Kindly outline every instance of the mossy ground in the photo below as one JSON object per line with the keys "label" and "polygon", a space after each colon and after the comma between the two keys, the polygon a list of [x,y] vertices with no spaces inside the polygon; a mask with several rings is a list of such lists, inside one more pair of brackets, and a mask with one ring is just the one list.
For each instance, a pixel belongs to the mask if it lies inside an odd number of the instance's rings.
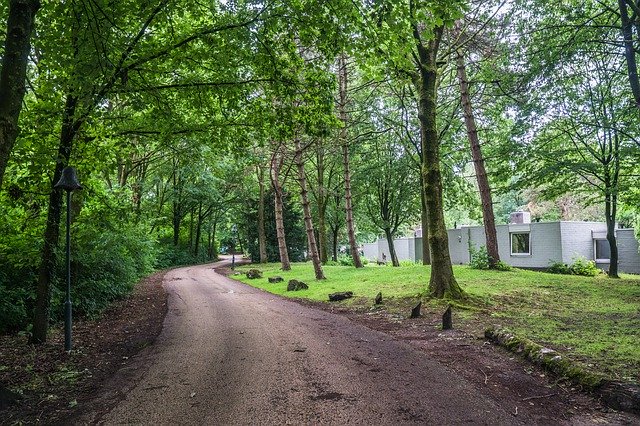
{"label": "mossy ground", "polygon": [[[481,333],[484,328],[491,326],[507,327],[517,334],[560,351],[571,359],[582,363],[586,368],[615,380],[640,382],[640,276],[625,275],[620,279],[610,279],[603,275],[595,277],[567,276],[515,269],[507,272],[474,270],[466,266],[453,266],[457,281],[469,297],[466,301],[454,302],[456,321]],[[325,266],[326,280],[316,282],[312,265],[308,263],[294,264],[291,271],[279,271],[279,264],[254,265],[237,268],[239,272],[252,268],[261,269],[264,274],[262,279],[249,280],[244,275],[236,275],[238,279],[251,285],[283,296],[327,302],[329,293],[340,291],[353,291],[354,298],[340,303],[356,309],[369,309],[377,293],[382,292],[387,310],[405,313],[409,306],[422,299],[424,309],[441,309],[448,302],[425,298],[430,271],[428,266],[415,265],[398,267],[368,265],[362,269],[340,266]],[[311,287],[305,291],[286,292],[287,280],[296,278],[305,282]],[[268,283],[268,277],[282,275],[284,282],[273,284]]]}

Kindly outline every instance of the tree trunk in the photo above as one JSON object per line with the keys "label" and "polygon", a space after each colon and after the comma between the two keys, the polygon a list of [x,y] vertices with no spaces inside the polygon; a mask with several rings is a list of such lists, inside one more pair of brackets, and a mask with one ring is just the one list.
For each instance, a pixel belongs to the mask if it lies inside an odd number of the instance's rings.
{"label": "tree trunk", "polygon": [[342,148],[344,171],[345,199],[345,208],[347,232],[350,248],[350,253],[356,268],[361,268],[364,266],[360,258],[357,244],[355,236],[352,201],[350,168],[349,153],[349,144],[347,130],[348,119],[346,110],[347,98],[347,88],[348,80],[346,60],[345,54],[341,54],[339,58],[339,97],[340,99],[338,107],[339,111],[339,117],[343,124],[339,135]]}
{"label": "tree trunk", "polygon": [[264,216],[265,212],[265,198],[264,175],[264,171],[260,164],[257,168],[257,175],[259,187],[258,214],[258,234],[260,263],[267,263],[268,261],[266,243],[265,220]]}
{"label": "tree trunk", "polygon": [[5,43],[0,72],[0,189],[2,188],[3,178],[9,159],[19,132],[18,122],[26,90],[26,72],[30,47],[30,40],[34,25],[34,18],[40,6],[40,2],[36,0],[9,0]]}
{"label": "tree trunk", "polygon": [[431,259],[429,243],[428,220],[428,214],[426,204],[425,186],[423,176],[421,172],[421,221],[422,237],[421,241],[422,249],[422,261],[423,265],[431,265]]}
{"label": "tree trunk", "polygon": [[435,27],[434,36],[425,47],[422,43],[418,26],[414,24],[414,35],[416,43],[419,75],[416,81],[416,89],[419,99],[419,108],[418,114],[421,128],[422,172],[426,183],[425,194],[425,200],[427,208],[429,240],[432,264],[429,291],[432,296],[440,298],[446,297],[456,299],[464,297],[464,293],[457,283],[453,273],[448,244],[448,237],[444,219],[444,210],[442,194],[442,182],[440,168],[440,143],[437,128],[436,114],[437,110],[437,52],[439,43],[442,36],[443,27]]}
{"label": "tree trunk", "polygon": [[470,145],[481,200],[483,215],[483,221],[486,238],[486,247],[489,259],[489,267],[494,270],[500,260],[499,255],[491,191],[482,154],[470,98],[469,85],[466,73],[464,58],[460,50],[457,54],[457,74],[460,86],[461,102],[463,109],[465,124]]}
{"label": "tree trunk", "polygon": [[337,225],[336,227],[332,227],[332,260],[337,263],[338,255],[338,241],[339,229]]}
{"label": "tree trunk", "polygon": [[203,219],[202,212],[202,202],[199,202],[196,228],[195,243],[194,254],[196,258],[198,257],[201,237],[201,228]]}
{"label": "tree trunk", "polygon": [[607,236],[606,236],[610,249],[610,261],[608,275],[611,278],[619,278],[618,271],[618,261],[619,259],[617,243],[615,232],[617,209],[617,185],[612,185],[608,176],[607,175],[605,182],[606,189],[605,200],[605,214],[607,230]]}
{"label": "tree trunk", "polygon": [[301,198],[305,225],[311,259],[314,267],[316,280],[323,280],[325,278],[317,248],[311,214],[310,202],[309,201],[303,160],[302,155],[302,150],[299,139],[295,139],[295,162],[297,167],[299,183],[301,190]]}
{"label": "tree trunk", "polygon": [[387,239],[389,251],[392,263],[392,266],[396,267],[400,266],[395,248],[393,241],[394,237],[393,233],[392,233],[390,228],[385,228],[384,230],[386,239]]}
{"label": "tree trunk", "polygon": [[[61,215],[63,200],[62,190],[56,190],[52,188],[49,195],[49,200],[46,225],[37,287],[31,341],[33,343],[45,343],[47,336],[50,314],[50,301],[52,284],[55,278],[55,272],[57,265],[56,250],[59,240]],[[56,184],[60,178],[64,167],[69,163],[73,145],[73,141],[81,123],[74,119],[77,103],[75,96],[67,95],[57,158],[53,174],[52,185]]]}
{"label": "tree trunk", "polygon": [[279,181],[279,177],[282,161],[279,157],[278,150],[273,155],[271,163],[271,179],[275,197],[275,210],[276,232],[278,241],[278,245],[281,264],[281,270],[286,271],[291,270],[291,266],[288,253],[284,228],[283,211],[283,195],[281,186]]}
{"label": "tree trunk", "polygon": [[633,42],[633,23],[628,14],[628,9],[625,0],[618,0],[618,4],[621,21],[621,27],[623,39],[623,43],[625,50],[624,54],[626,62],[628,79],[636,108],[640,109],[640,82],[638,76],[637,64],[636,59],[636,54]]}
{"label": "tree trunk", "polygon": [[320,260],[322,264],[326,263],[328,259],[326,233],[326,219],[327,201],[326,190],[324,186],[324,155],[325,157],[324,148],[321,143],[319,143],[317,152],[318,194],[317,198],[318,218],[318,229],[317,229]]}

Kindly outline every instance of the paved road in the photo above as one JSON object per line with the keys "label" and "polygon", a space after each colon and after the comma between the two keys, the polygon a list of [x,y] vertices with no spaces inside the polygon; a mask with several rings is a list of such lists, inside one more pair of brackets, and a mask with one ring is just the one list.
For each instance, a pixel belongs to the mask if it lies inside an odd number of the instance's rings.
{"label": "paved road", "polygon": [[84,421],[112,424],[341,424],[470,424],[512,425],[522,421],[477,392],[471,385],[422,353],[386,335],[352,323],[346,318],[302,306],[241,284],[215,273],[211,264],[178,269],[167,273],[164,284],[169,294],[169,310],[162,332],[154,346],[140,355],[145,364],[119,403],[108,412]]}

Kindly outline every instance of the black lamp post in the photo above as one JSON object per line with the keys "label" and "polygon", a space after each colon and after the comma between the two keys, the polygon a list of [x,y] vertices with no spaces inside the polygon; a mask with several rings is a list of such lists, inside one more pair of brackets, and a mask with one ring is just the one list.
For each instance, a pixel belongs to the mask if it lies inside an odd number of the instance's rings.
{"label": "black lamp post", "polygon": [[237,234],[237,225],[235,224],[233,225],[232,226],[232,262],[231,269],[234,270],[235,268],[235,250]]}
{"label": "black lamp post", "polygon": [[66,219],[66,256],[67,282],[65,308],[65,351],[70,351],[72,348],[72,334],[71,330],[72,322],[72,305],[70,292],[71,286],[70,250],[70,208],[71,192],[82,188],[77,178],[75,169],[71,167],[65,167],[59,180],[54,187],[56,189],[62,189],[66,191],[67,195],[66,202],[67,206]]}

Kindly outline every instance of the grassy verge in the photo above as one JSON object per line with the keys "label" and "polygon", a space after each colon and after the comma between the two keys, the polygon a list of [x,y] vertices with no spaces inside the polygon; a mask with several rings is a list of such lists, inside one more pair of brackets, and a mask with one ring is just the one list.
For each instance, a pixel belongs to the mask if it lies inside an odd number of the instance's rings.
{"label": "grassy verge", "polygon": [[[616,281],[603,276],[593,277],[568,276],[521,270],[505,272],[473,270],[466,266],[455,266],[454,271],[459,283],[470,296],[470,300],[456,310],[458,323],[479,331],[490,326],[506,327],[532,340],[560,351],[592,371],[601,373],[611,379],[639,383],[640,377],[640,277],[627,275]],[[265,275],[262,279],[250,280],[241,274],[237,278],[251,285],[283,296],[325,301],[329,293],[340,291],[353,291],[354,299],[345,302],[357,308],[371,306],[373,298],[380,291],[384,294],[386,309],[404,309],[424,294],[431,268],[418,265],[396,268],[372,265],[359,270],[349,267],[325,266],[326,281],[315,281],[312,264],[293,264],[293,271],[281,272],[278,264],[239,267],[240,272],[253,268],[261,269]],[[306,282],[310,288],[304,291],[286,292],[287,281],[294,278]],[[276,284],[268,283],[267,277],[281,275],[286,281]],[[425,300],[427,307],[441,306],[443,301]]]}

